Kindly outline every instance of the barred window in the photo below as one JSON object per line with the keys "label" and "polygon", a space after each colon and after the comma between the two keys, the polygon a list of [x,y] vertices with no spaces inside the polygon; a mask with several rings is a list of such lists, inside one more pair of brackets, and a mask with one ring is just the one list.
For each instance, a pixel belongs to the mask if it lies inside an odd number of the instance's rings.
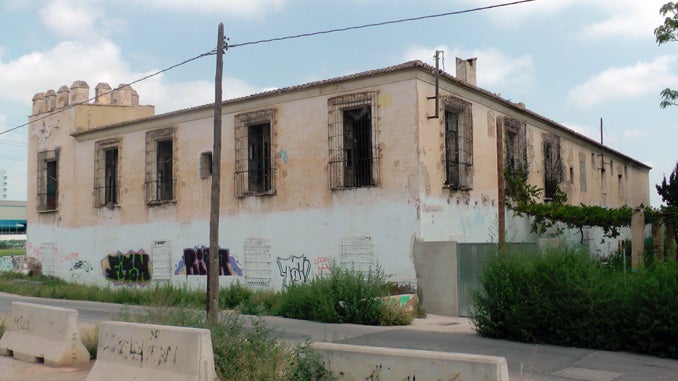
{"label": "barred window", "polygon": [[163,129],[146,132],[146,173],[145,180],[146,200],[149,205],[175,201],[175,186],[176,182],[174,170],[174,128],[166,128]]}
{"label": "barred window", "polygon": [[54,150],[44,151],[37,153],[38,170],[37,176],[37,207],[38,211],[53,211],[58,209],[59,183],[58,173],[59,149]]}
{"label": "barred window", "polygon": [[364,92],[335,97],[328,99],[329,123],[328,135],[329,147],[329,184],[331,189],[339,189],[373,186],[379,185],[379,156],[377,123],[378,119],[378,92]]}
{"label": "barred window", "polygon": [[528,172],[527,153],[526,126],[526,122],[512,118],[506,117],[503,118],[504,128],[504,166],[514,174],[527,176]]}
{"label": "barred window", "polygon": [[471,103],[457,98],[456,97],[443,97],[443,102],[445,109],[444,129],[445,149],[444,162],[445,174],[445,185],[451,189],[456,190],[467,190],[472,189],[473,159],[473,133]]}
{"label": "barred window", "polygon": [[579,171],[580,187],[580,191],[582,192],[586,192],[587,190],[587,183],[586,166],[586,162],[582,160],[580,160],[579,165]]}
{"label": "barred window", "polygon": [[274,108],[241,114],[235,116],[235,189],[237,198],[252,195],[269,195],[275,193],[274,180],[274,167],[272,157],[272,132],[276,123]]}
{"label": "barred window", "polygon": [[110,139],[106,140],[95,142],[95,163],[94,186],[94,195],[95,207],[112,206],[118,205],[119,201],[119,149],[120,139]]}
{"label": "barred window", "polygon": [[559,136],[552,134],[543,134],[544,175],[544,197],[547,199],[551,199],[556,196],[561,182],[563,178],[563,171],[562,169],[560,140]]}

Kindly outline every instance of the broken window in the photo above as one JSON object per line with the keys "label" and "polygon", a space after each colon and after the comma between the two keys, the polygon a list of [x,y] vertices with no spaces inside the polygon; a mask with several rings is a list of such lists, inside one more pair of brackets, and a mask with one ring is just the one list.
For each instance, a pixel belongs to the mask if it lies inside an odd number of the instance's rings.
{"label": "broken window", "polygon": [[544,195],[545,199],[552,199],[557,196],[559,189],[559,185],[562,181],[563,175],[560,150],[560,140],[558,136],[553,134],[544,134],[543,137],[544,173]]}
{"label": "broken window", "polygon": [[517,119],[505,117],[503,118],[504,128],[504,139],[505,145],[504,150],[505,168],[515,175],[520,175],[526,178],[528,174],[527,153],[526,122]]}
{"label": "broken window", "polygon": [[38,203],[37,207],[38,211],[52,211],[58,209],[59,182],[58,177],[58,167],[59,151],[58,150],[43,151],[38,153],[37,158],[38,164],[37,193]]}
{"label": "broken window", "polygon": [[108,206],[110,207],[118,204],[119,190],[119,147],[120,139],[111,139],[97,142],[95,143],[95,172],[94,185],[95,207]]}
{"label": "broken window", "polygon": [[379,181],[379,157],[377,124],[378,92],[365,92],[335,97],[328,100],[329,116],[329,180],[331,189],[337,189],[376,186]]}
{"label": "broken window", "polygon": [[174,201],[175,197],[175,185],[176,181],[174,173],[174,128],[168,128],[164,129],[146,132],[146,199],[148,204],[154,204]]}
{"label": "broken window", "polygon": [[274,170],[272,156],[272,127],[275,122],[275,110],[270,109],[235,115],[236,148],[236,168],[235,173],[236,195],[242,197],[249,195],[265,195],[274,193]]}
{"label": "broken window", "polygon": [[213,163],[212,152],[202,152],[200,156],[200,166],[199,168],[200,178],[203,179],[209,178],[212,174],[212,165]]}
{"label": "broken window", "polygon": [[472,189],[473,143],[473,133],[471,107],[471,103],[452,97],[445,97],[443,100],[445,107],[444,133],[445,145],[445,185],[454,190],[467,190]]}

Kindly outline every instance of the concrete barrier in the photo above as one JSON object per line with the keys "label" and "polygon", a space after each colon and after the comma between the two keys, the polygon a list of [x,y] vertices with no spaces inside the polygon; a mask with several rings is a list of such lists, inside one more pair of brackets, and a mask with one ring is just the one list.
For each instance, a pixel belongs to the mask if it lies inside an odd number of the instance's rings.
{"label": "concrete barrier", "polygon": [[28,362],[42,362],[51,366],[60,366],[84,363],[90,361],[90,356],[81,339],[78,327],[77,316],[77,310],[19,302],[12,302],[5,333],[0,340],[0,355],[11,356],[18,360]]}
{"label": "concrete barrier", "polygon": [[403,349],[387,348],[316,342],[311,344],[311,349],[324,358],[326,368],[331,371],[337,380],[435,380],[453,380],[462,381],[466,380],[509,381],[507,361],[502,357]]}
{"label": "concrete barrier", "polygon": [[210,331],[205,329],[107,321],[100,323],[99,340],[97,350],[97,359],[86,381],[129,380],[196,381],[211,381],[218,380],[215,370]]}

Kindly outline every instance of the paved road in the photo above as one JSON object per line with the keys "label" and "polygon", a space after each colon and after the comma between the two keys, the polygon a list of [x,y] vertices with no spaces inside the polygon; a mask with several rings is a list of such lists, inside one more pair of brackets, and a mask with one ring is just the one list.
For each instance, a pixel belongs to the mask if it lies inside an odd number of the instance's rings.
{"label": "paved road", "polygon": [[[429,315],[426,319],[416,319],[412,325],[407,327],[376,327],[346,324],[327,324],[275,317],[264,317],[268,324],[279,329],[281,338],[291,342],[326,341],[362,345],[493,355],[506,357],[508,363],[511,380],[612,380],[617,381],[678,380],[678,361],[622,352],[614,352],[521,343],[483,338],[475,334],[468,319]],[[10,381],[85,380],[88,368],[52,369],[39,365],[27,365],[11,359],[0,357],[0,379]],[[0,314],[7,314],[11,301],[37,302],[53,306],[78,309],[81,321],[90,323],[115,317],[123,306],[115,304],[28,298],[0,293]],[[8,378],[11,374],[16,374],[16,378]]]}

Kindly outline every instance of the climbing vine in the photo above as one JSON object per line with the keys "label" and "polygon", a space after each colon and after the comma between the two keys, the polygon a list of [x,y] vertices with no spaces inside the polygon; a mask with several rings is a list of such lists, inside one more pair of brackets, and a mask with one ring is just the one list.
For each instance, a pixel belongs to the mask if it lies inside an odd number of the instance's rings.
{"label": "climbing vine", "polygon": [[[550,202],[546,203],[539,202],[543,193],[541,188],[527,183],[527,176],[520,173],[507,169],[505,171],[507,206],[518,215],[528,215],[533,217],[531,228],[533,232],[542,234],[557,222],[563,222],[567,227],[578,229],[583,239],[583,228],[589,226],[602,227],[605,236],[613,238],[620,234],[619,228],[630,225],[633,211],[630,207],[610,208],[580,204],[580,205],[567,205],[567,195],[558,188]],[[646,217],[651,219],[654,212],[651,208],[646,208]]]}

